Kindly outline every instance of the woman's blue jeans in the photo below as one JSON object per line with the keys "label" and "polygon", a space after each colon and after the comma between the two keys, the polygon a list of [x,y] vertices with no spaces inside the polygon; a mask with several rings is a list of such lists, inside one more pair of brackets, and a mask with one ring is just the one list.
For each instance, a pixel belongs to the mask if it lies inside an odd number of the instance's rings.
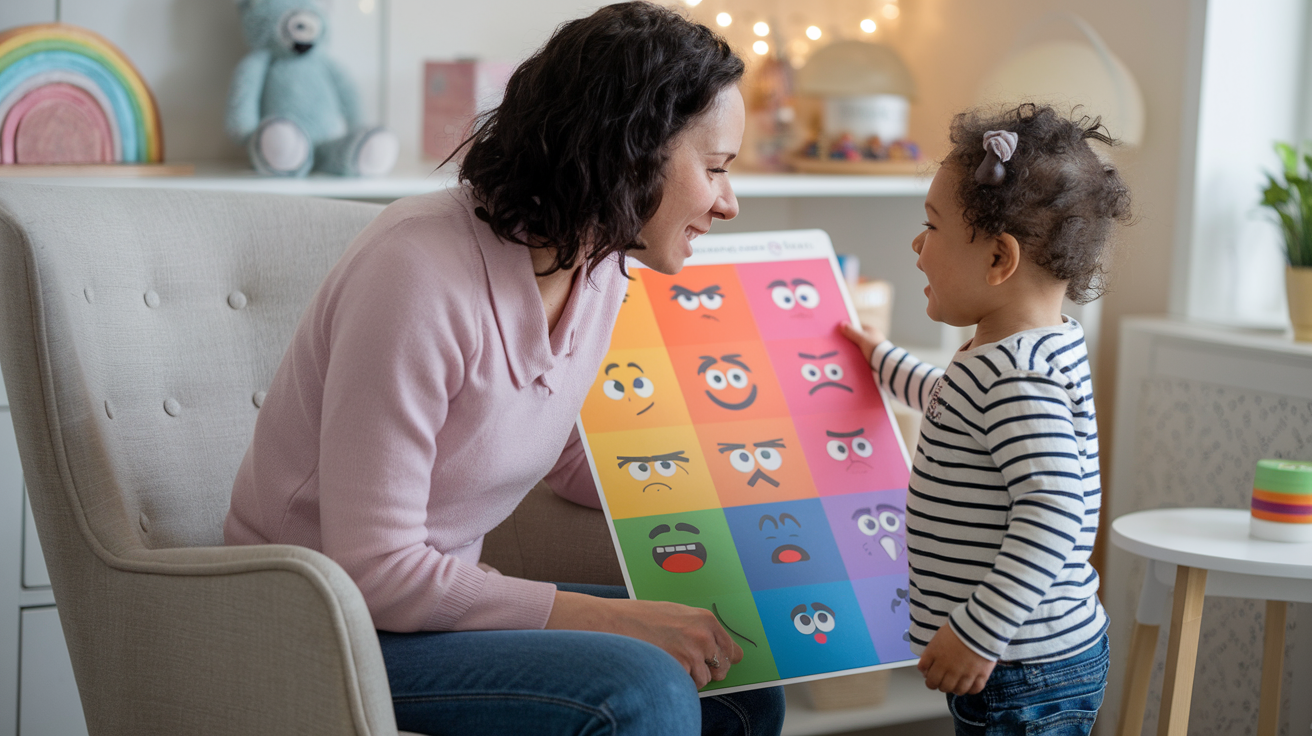
{"label": "woman's blue jeans", "polygon": [[1012,735],[1085,736],[1090,733],[1104,696],[1109,662],[1108,638],[1105,633],[1099,642],[1086,651],[1063,660],[1035,664],[1015,663],[998,663],[981,693],[963,696],[947,695],[948,704],[954,718],[956,736],[1008,736]]}
{"label": "woman's blue jeans", "polygon": [[[704,698],[698,696],[693,681],[673,657],[652,644],[620,635],[574,631],[507,630],[495,631],[394,633],[378,631],[399,729],[431,735],[448,734],[561,734],[635,736],[690,736],[694,735],[777,736],[781,731],[785,709],[782,688],[776,687]],[[560,589],[610,598],[628,598],[624,587],[560,584]]]}

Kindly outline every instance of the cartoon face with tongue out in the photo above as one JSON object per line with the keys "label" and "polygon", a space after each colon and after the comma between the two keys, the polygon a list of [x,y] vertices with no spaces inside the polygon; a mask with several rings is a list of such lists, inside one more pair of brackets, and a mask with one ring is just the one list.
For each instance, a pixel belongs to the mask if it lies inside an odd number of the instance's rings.
{"label": "cartoon face with tongue out", "polygon": [[806,636],[812,636],[817,644],[825,644],[828,639],[828,634],[834,630],[836,624],[833,610],[828,606],[819,602],[813,602],[809,607],[805,604],[800,604],[792,609],[791,616],[795,629],[800,633]]}
{"label": "cartoon face with tongue out", "polygon": [[683,541],[687,538],[679,535],[680,532],[693,535],[701,535],[699,528],[687,523],[677,522],[672,529],[668,524],[661,524],[653,528],[648,537],[653,540],[668,534],[674,535],[652,549],[653,559],[660,568],[668,572],[679,573],[686,573],[698,571],[705,565],[707,558],[706,548],[698,541]]}

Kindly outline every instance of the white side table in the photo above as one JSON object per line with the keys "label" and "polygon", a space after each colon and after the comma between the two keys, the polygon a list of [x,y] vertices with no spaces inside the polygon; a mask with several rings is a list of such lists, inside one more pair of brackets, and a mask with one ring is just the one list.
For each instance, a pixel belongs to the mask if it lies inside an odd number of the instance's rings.
{"label": "white side table", "polygon": [[1312,603],[1312,543],[1292,544],[1251,539],[1248,535],[1250,513],[1246,510],[1203,508],[1145,510],[1117,518],[1112,525],[1112,542],[1118,547],[1149,560],[1139,601],[1117,734],[1121,736],[1137,736],[1141,730],[1158,633],[1170,589],[1175,587],[1158,736],[1186,736],[1204,595],[1267,600],[1258,736],[1273,736],[1277,733],[1287,602]]}

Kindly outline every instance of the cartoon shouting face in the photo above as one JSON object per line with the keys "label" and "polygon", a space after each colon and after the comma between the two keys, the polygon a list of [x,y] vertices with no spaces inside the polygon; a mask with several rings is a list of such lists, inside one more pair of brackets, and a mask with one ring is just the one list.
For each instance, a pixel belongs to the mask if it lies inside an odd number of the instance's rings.
{"label": "cartoon shouting face", "polygon": [[[780,513],[778,518],[768,514],[761,516],[758,526],[768,540],[778,540],[782,537],[790,537],[794,539],[800,538],[801,523],[791,513]],[[802,547],[792,542],[788,542],[775,547],[771,555],[771,562],[777,564],[787,564],[806,561],[811,559],[810,554]],[[790,521],[793,528],[790,533],[788,526]],[[766,528],[769,523],[770,529]]]}
{"label": "cartoon shouting face", "polygon": [[834,612],[829,606],[819,602],[813,602],[809,607],[805,604],[800,604],[792,609],[791,616],[794,627],[801,635],[813,637],[816,643],[823,644],[827,641],[829,632],[833,631],[836,626]]}
{"label": "cartoon shouting face", "polygon": [[660,536],[670,535],[664,542],[652,548],[653,559],[660,568],[668,572],[679,573],[696,572],[706,564],[707,554],[705,547],[700,541],[687,541],[687,535],[701,535],[700,530],[691,524],[679,522],[672,528],[667,524],[660,524],[650,531],[649,538],[655,540]]}
{"label": "cartoon shouting face", "polygon": [[783,460],[779,450],[785,447],[783,439],[773,439],[752,443],[754,450],[749,452],[746,444],[719,442],[718,451],[723,455],[728,454],[729,461],[733,469],[750,477],[747,481],[748,487],[754,487],[758,482],[763,481],[776,488],[780,485],[779,481],[769,475],[769,471],[777,471],[782,465]]}
{"label": "cartoon shouting face", "polygon": [[906,549],[905,538],[905,510],[890,504],[879,504],[873,508],[867,507],[858,508],[851,515],[860,532],[870,538],[862,547],[868,555],[877,555],[876,548],[891,560],[897,560]]}
{"label": "cartoon shouting face", "polygon": [[685,452],[681,450],[658,455],[646,456],[618,456],[618,467],[622,469],[627,467],[630,475],[635,480],[643,482],[653,479],[653,470],[657,479],[643,485],[642,492],[668,490],[672,487],[659,478],[669,478],[679,471],[688,474],[687,465],[690,461]]}

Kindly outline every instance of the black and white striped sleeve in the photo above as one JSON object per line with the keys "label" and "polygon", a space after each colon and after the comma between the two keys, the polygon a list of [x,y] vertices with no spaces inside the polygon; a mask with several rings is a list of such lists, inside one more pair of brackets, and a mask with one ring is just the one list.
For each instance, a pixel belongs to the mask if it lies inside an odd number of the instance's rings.
{"label": "black and white striped sleeve", "polygon": [[919,360],[903,349],[886,340],[874,348],[871,358],[871,367],[876,379],[883,388],[911,408],[923,412],[934,386],[944,373],[943,369]]}
{"label": "black and white striped sleeve", "polygon": [[1012,502],[1007,531],[992,568],[965,602],[953,610],[949,618],[955,632],[973,651],[996,661],[1020,627],[1040,605],[1070,557],[1085,519],[1085,504],[1083,470],[1075,430],[1073,401],[1063,384],[1044,375],[1026,371],[1014,371],[1002,373],[981,396],[977,438],[991,454],[1004,479]]}

